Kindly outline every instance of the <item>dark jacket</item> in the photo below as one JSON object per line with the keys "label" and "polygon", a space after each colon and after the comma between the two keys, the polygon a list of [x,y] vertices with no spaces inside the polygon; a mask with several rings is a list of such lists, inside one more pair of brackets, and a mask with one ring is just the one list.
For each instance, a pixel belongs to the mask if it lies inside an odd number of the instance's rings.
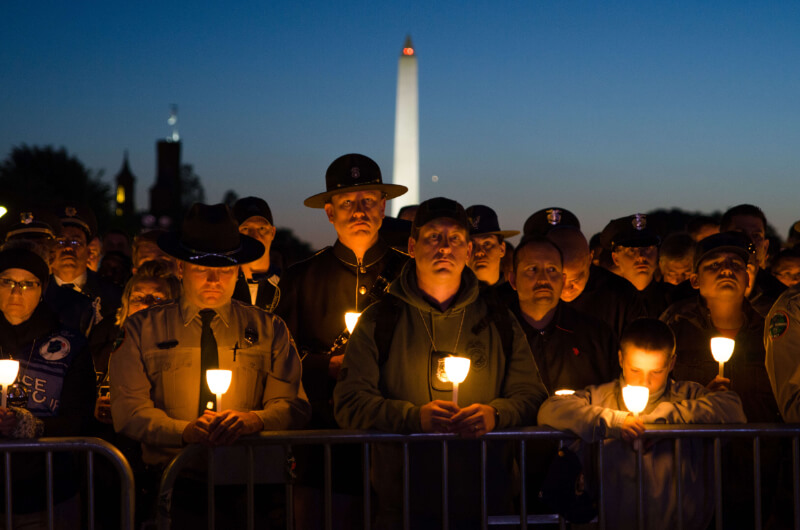
{"label": "dark jacket", "polygon": [[[46,305],[40,303],[30,318],[21,324],[11,325],[0,312],[0,357],[20,360],[20,373],[17,380],[28,387],[29,395],[27,408],[44,423],[44,437],[86,435],[92,417],[95,398],[95,375],[85,339],[78,331],[64,328],[57,317]],[[44,455],[14,455],[12,465],[14,513],[24,513],[43,510],[46,505]],[[74,462],[69,455],[61,454],[54,457],[54,499],[57,503],[73,496],[77,491],[79,482],[75,477]]]}
{"label": "dark jacket", "polygon": [[332,247],[327,247],[311,257],[290,267],[281,278],[281,298],[276,313],[284,319],[303,359],[303,383],[312,406],[311,428],[336,428],[331,402],[335,380],[329,376],[330,350],[335,340],[345,329],[344,313],[353,311],[360,312],[373,302],[370,292],[378,277],[388,274],[387,281],[393,280],[408,259],[407,255],[390,247],[380,238],[377,243],[367,251],[361,263],[356,259],[355,254],[338,240]]}
{"label": "dark jacket", "polygon": [[[736,344],[731,358],[724,366],[725,376],[731,380],[731,389],[740,395],[745,413],[749,422],[781,422],[777,404],[773,395],[765,366],[765,352],[763,341],[764,319],[745,301],[743,307],[746,321],[735,337]],[[694,381],[706,386],[719,372],[719,366],[712,356],[710,348],[710,338],[721,335],[711,321],[710,313],[702,297],[698,295],[693,299],[684,300],[670,306],[660,318],[668,324],[675,334],[677,359],[672,375],[676,380]]]}
{"label": "dark jacket", "polygon": [[590,275],[584,290],[577,298],[568,304],[577,310],[590,315],[608,324],[614,332],[616,337],[620,337],[625,326],[634,319],[642,315],[637,306],[636,295],[637,291],[631,283],[623,278],[603,268],[592,265],[590,269]]}
{"label": "dark jacket", "polygon": [[581,389],[591,385],[598,385],[612,380],[619,376],[618,345],[613,332],[607,324],[591,316],[580,312],[560,301],[552,320],[546,328],[540,331],[529,325],[522,315],[518,300],[510,307],[525,333],[549,396],[559,389]]}
{"label": "dark jacket", "polygon": [[257,284],[257,291],[254,305],[269,312],[275,312],[280,300],[281,292],[279,285],[279,275],[271,270],[249,281],[245,277],[244,273],[240,270],[239,274],[232,298],[248,304],[252,304],[252,299],[250,289],[250,284]]}

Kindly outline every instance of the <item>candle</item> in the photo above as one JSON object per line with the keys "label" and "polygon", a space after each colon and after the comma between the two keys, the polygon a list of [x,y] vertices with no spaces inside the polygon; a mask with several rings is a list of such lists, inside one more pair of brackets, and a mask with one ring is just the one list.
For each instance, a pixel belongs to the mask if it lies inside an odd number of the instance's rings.
{"label": "candle", "polygon": [[0,360],[0,385],[2,385],[2,395],[0,401],[0,406],[5,407],[7,406],[7,396],[8,386],[14,383],[17,377],[19,369],[19,361],[13,360]]}
{"label": "candle", "polygon": [[724,364],[731,358],[735,345],[735,340],[723,337],[715,337],[711,339],[710,344],[713,358],[719,363],[719,376],[723,378]]}
{"label": "candle", "polygon": [[[628,410],[634,414],[634,418],[638,418],[640,412],[642,412],[646,407],[649,397],[649,388],[644,386],[627,385],[622,388],[623,400]],[[639,450],[639,440],[635,440],[634,445],[634,449]]]}
{"label": "candle", "polygon": [[345,322],[348,332],[352,334],[352,333],[361,314],[362,313],[356,312],[346,312],[345,315]]}
{"label": "candle", "polygon": [[575,392],[575,390],[567,389],[558,389],[560,390],[556,390],[554,394],[557,396],[562,396],[573,395]]}
{"label": "candle", "polygon": [[470,368],[470,358],[451,356],[445,358],[444,361],[445,373],[448,380],[452,382],[453,386],[453,402],[458,406],[458,387],[459,383],[463,382],[467,375]]}
{"label": "candle", "polygon": [[218,370],[207,370],[206,374],[207,382],[211,391],[216,395],[216,408],[217,412],[221,412],[221,397],[228,389],[230,385],[232,377],[232,370]]}

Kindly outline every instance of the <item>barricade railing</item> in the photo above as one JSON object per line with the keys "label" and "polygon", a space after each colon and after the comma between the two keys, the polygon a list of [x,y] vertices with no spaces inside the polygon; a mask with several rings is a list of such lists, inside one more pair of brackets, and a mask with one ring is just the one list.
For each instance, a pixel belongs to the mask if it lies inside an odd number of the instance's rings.
{"label": "barricade railing", "polygon": [[[411,529],[409,445],[425,442],[440,442],[442,454],[442,528],[448,528],[448,443],[463,440],[452,434],[424,433],[407,435],[360,431],[327,430],[323,431],[295,431],[265,432],[241,438],[236,445],[246,453],[247,461],[253,463],[254,448],[261,446],[281,446],[290,452],[292,446],[309,445],[322,446],[324,457],[323,477],[324,525],[327,530],[332,529],[332,478],[331,446],[342,444],[358,444],[362,446],[363,481],[363,527],[369,529],[372,516],[370,479],[372,446],[379,444],[399,444],[402,448],[402,509],[402,528]],[[473,443],[480,444],[481,462],[481,527],[512,525],[525,529],[530,525],[556,523],[565,528],[565,520],[556,514],[529,514],[527,504],[526,461],[526,443],[534,441],[569,442],[576,440],[574,435],[545,427],[533,427],[514,430],[505,430],[488,433]],[[644,441],[674,439],[673,456],[676,469],[680,469],[682,458],[680,440],[688,438],[713,439],[716,528],[723,528],[721,461],[722,441],[733,439],[751,439],[753,443],[753,479],[755,487],[753,528],[761,529],[761,438],[786,438],[792,440],[793,528],[800,530],[800,425],[768,424],[702,425],[647,425],[644,435]],[[487,504],[487,444],[493,441],[518,442],[519,486],[519,513],[489,516]],[[177,476],[198,457],[205,455],[209,463],[207,472],[209,528],[214,529],[215,450],[201,446],[191,446],[184,449],[169,465],[162,476],[158,499],[157,522],[159,530],[169,529],[172,491]],[[636,514],[639,528],[644,528],[644,501],[642,479],[642,456],[647,450],[647,443],[640,443],[637,452],[638,495],[636,501]],[[254,466],[250,463],[246,467],[247,529],[254,529]],[[598,480],[597,501],[599,512],[595,521],[600,529],[607,528],[604,510],[605,492],[609,486]],[[293,482],[286,477],[286,528],[293,529]],[[596,443],[596,476],[602,478],[604,462],[604,443]],[[673,480],[677,499],[681,499],[681,480]],[[683,526],[681,505],[678,501],[678,526]]]}
{"label": "barricade railing", "polygon": [[[0,451],[4,457],[4,521],[6,529],[13,529],[13,512],[12,508],[14,479],[11,462],[13,453],[41,453],[45,459],[45,482],[47,505],[47,528],[52,530],[55,524],[54,517],[54,490],[53,453],[84,453],[86,457],[85,467],[86,473],[86,512],[87,516],[86,529],[95,530],[95,455],[102,455],[112,464],[119,477],[120,491],[120,518],[119,529],[124,530],[134,530],[134,511],[135,493],[133,472],[127,460],[117,448],[102,439],[91,437],[47,437],[45,438],[0,441]],[[79,481],[81,477],[73,477],[74,481]]]}

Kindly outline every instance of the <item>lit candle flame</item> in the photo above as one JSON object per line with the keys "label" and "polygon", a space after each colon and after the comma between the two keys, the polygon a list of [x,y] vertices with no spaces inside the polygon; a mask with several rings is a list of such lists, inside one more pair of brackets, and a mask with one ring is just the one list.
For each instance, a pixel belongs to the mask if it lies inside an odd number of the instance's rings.
{"label": "lit candle flame", "polygon": [[555,395],[559,396],[563,396],[572,395],[575,393],[575,390],[567,389],[560,389],[555,391]]}
{"label": "lit candle flame", "polygon": [[17,377],[19,370],[19,361],[15,360],[0,360],[0,385],[2,385],[2,394],[0,402],[0,406],[6,407],[7,403],[7,394],[8,386],[14,383]]}
{"label": "lit candle flame", "polygon": [[722,377],[724,369],[724,363],[730,360],[735,346],[735,340],[724,337],[713,337],[710,342],[711,349],[713,358],[719,363],[719,376]]}
{"label": "lit candle flame", "polygon": [[352,333],[361,314],[356,312],[346,312],[345,315],[345,322],[348,332],[352,334]]}

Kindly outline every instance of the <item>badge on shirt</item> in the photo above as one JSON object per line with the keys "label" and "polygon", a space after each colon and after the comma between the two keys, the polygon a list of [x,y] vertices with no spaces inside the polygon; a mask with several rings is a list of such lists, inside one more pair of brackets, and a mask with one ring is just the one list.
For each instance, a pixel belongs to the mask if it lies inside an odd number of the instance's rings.
{"label": "badge on shirt", "polygon": [[70,342],[65,338],[61,336],[57,336],[52,338],[42,345],[39,350],[40,355],[45,359],[49,361],[56,361],[62,359],[68,355],[70,351]]}
{"label": "badge on shirt", "polygon": [[769,329],[770,338],[774,340],[779,338],[784,335],[789,326],[788,314],[782,311],[777,311],[770,320]]}

